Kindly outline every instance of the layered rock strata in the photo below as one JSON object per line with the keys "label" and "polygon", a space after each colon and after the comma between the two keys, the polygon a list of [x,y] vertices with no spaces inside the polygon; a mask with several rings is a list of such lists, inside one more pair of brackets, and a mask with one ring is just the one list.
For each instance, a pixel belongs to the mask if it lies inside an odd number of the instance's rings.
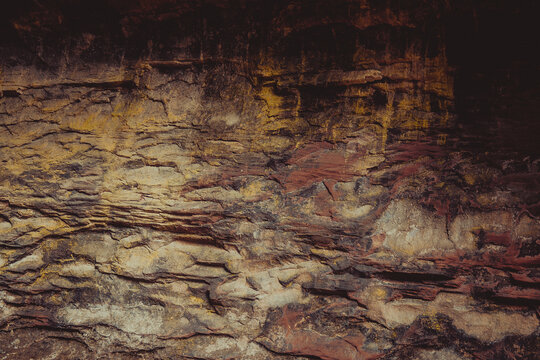
{"label": "layered rock strata", "polygon": [[[141,1],[44,1],[9,5],[1,37],[0,104],[0,359],[534,359],[539,352],[540,166],[536,141],[538,94],[524,78],[539,76],[533,60],[523,60],[519,51],[483,68],[474,61],[474,39],[485,45],[494,18],[524,19],[531,9],[525,5],[510,13],[503,2],[470,3],[374,1]],[[471,18],[470,39],[460,39],[459,20]],[[481,90],[468,86],[476,77],[485,86]],[[517,69],[532,68],[525,76]]]}

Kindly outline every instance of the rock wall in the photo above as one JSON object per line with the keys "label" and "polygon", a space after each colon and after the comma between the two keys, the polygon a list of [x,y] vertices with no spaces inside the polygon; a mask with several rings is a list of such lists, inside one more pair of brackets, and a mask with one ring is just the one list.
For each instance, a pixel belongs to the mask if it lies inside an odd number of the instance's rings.
{"label": "rock wall", "polygon": [[538,62],[531,53],[535,40],[534,2],[474,1],[236,1],[61,1],[44,0],[9,3],[1,17],[0,62],[0,359],[535,359],[539,350],[540,179]]}

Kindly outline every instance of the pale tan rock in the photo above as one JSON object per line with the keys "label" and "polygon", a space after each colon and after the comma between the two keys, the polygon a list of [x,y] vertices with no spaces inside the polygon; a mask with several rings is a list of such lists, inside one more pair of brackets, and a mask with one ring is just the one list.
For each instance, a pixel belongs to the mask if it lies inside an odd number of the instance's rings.
{"label": "pale tan rock", "polygon": [[176,243],[171,244],[161,247],[154,252],[146,247],[139,247],[128,249],[120,248],[116,254],[114,266],[118,267],[118,269],[132,276],[140,277],[149,276],[155,276],[160,273],[181,274],[183,270],[193,266],[195,262],[192,257],[184,252],[181,245]]}
{"label": "pale tan rock", "polygon": [[46,264],[43,258],[43,250],[38,250],[25,257],[15,262],[10,264],[7,268],[11,271],[18,272],[33,271],[37,270],[42,267]]}
{"label": "pale tan rock", "polygon": [[92,326],[98,324],[105,324],[116,327],[123,331],[142,335],[147,334],[159,334],[163,333],[163,319],[165,310],[161,307],[157,306],[149,306],[140,304],[135,307],[130,307],[117,305],[97,304],[82,308],[78,308],[70,306],[60,309],[57,313],[59,320],[67,324],[81,326]]}
{"label": "pale tan rock", "polygon": [[458,215],[452,222],[449,227],[449,236],[453,243],[460,248],[472,250],[477,248],[477,237],[474,232],[480,230],[502,233],[507,232],[512,230],[512,213],[505,211],[495,211],[495,212],[472,214],[468,214]]}
{"label": "pale tan rock", "polygon": [[536,316],[530,314],[503,310],[494,310],[478,311],[475,307],[475,303],[471,298],[464,295],[440,293],[433,302],[410,299],[406,299],[387,302],[379,300],[386,297],[386,292],[380,288],[372,287],[366,289],[366,298],[370,299],[368,306],[368,316],[382,320],[386,325],[394,328],[401,325],[409,325],[420,316],[434,316],[439,313],[449,316],[456,327],[467,334],[485,342],[491,342],[500,340],[509,335],[517,335],[526,336],[534,332],[540,324]]}
{"label": "pale tan rock", "polygon": [[375,235],[380,234],[385,235],[384,246],[403,255],[417,255],[437,251],[451,250],[455,248],[454,244],[449,240],[446,231],[446,227],[445,220],[427,211],[411,200],[397,200],[392,202],[377,221]]}
{"label": "pale tan rock", "polygon": [[514,230],[514,237],[531,238],[540,236],[540,221],[533,219],[527,215],[523,215],[520,219],[516,226]]}

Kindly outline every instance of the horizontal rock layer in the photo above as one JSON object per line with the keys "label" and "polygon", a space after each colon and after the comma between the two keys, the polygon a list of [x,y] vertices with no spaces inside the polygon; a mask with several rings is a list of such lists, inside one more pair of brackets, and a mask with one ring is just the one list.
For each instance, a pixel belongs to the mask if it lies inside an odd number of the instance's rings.
{"label": "horizontal rock layer", "polygon": [[[19,2],[7,8],[0,43],[0,344],[2,359],[137,359],[534,359],[539,347],[540,163],[535,135],[538,98],[526,77],[538,77],[536,65],[502,36],[501,43],[511,52],[490,62],[479,62],[479,53],[495,54],[490,42],[498,18],[525,30],[532,7],[523,3],[511,14],[503,2],[467,2],[293,1],[140,1]],[[534,69],[525,76],[517,69]]]}

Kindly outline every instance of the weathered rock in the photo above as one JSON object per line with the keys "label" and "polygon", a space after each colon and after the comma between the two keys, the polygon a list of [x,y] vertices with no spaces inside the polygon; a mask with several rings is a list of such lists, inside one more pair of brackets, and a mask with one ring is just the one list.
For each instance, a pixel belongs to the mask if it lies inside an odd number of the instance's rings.
{"label": "weathered rock", "polygon": [[534,5],[495,2],[384,1],[198,1],[176,0],[138,1],[18,1],[4,7],[0,21],[0,359],[335,359],[534,359],[539,349],[540,167],[537,131],[539,102],[532,84],[538,77],[537,64],[525,48],[536,44]]}

